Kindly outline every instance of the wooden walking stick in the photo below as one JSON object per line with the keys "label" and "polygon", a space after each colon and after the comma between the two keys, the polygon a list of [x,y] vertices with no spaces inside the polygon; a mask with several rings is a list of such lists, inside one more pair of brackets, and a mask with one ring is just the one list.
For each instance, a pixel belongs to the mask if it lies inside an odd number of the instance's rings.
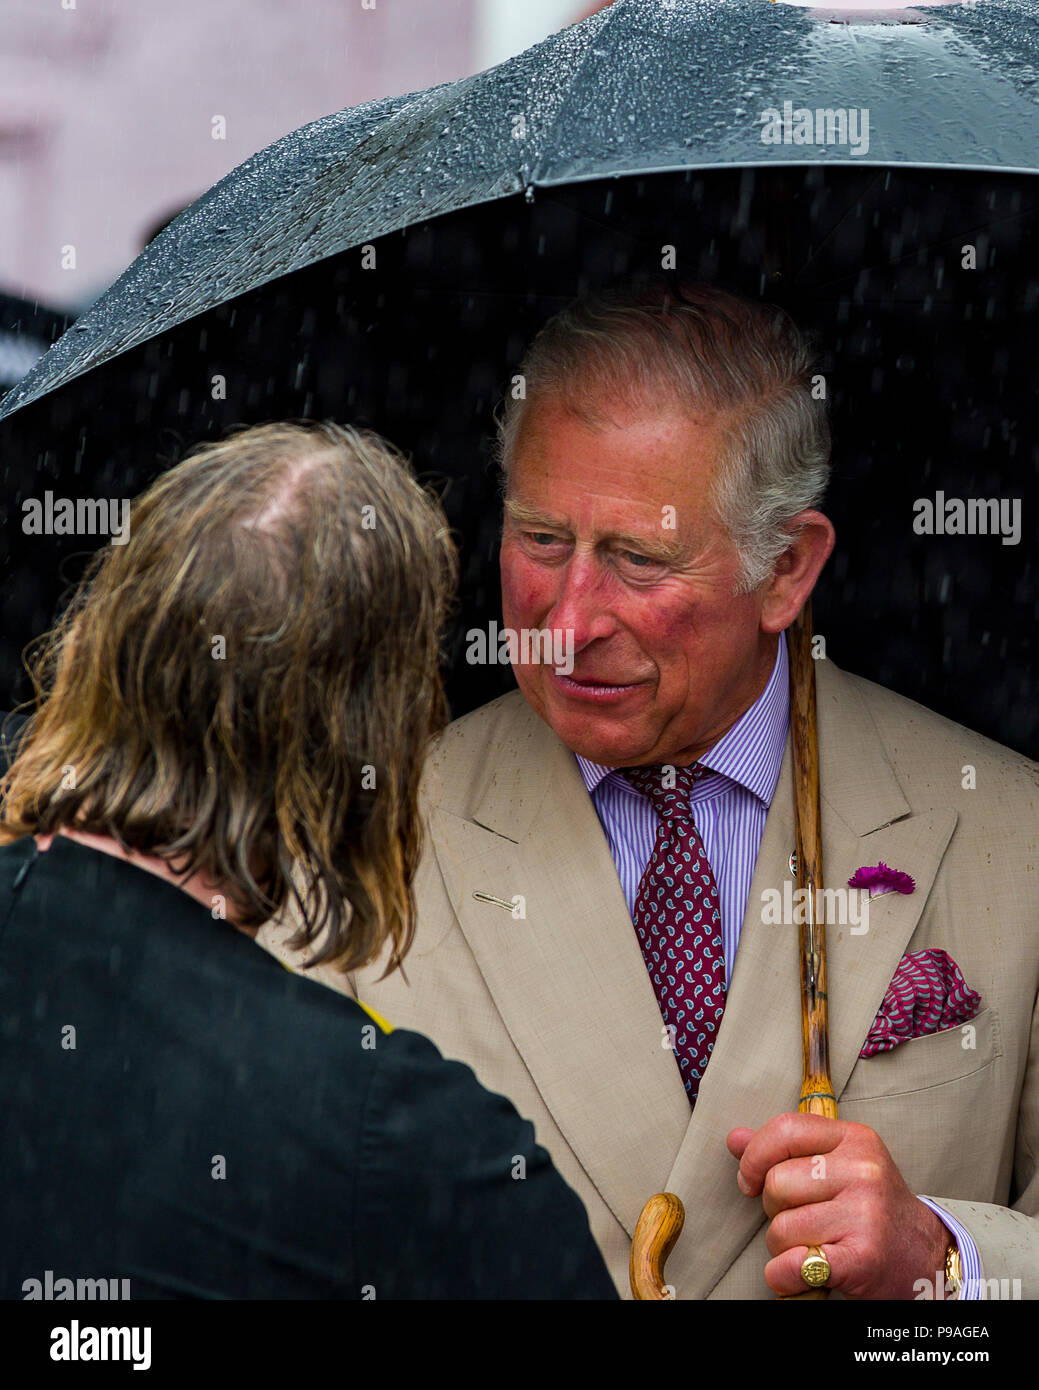
{"label": "wooden walking stick", "polygon": [[[802,1005],[802,1084],[799,1111],[837,1118],[837,1107],[829,1072],[828,1027],[826,984],[825,924],[818,910],[818,896],[823,886],[815,675],[812,653],[812,615],[810,598],[788,632],[791,737],[795,812],[796,878],[798,889],[807,889],[807,897],[799,894],[797,901],[808,904],[805,922],[799,926],[799,944]],[[664,1264],[681,1232],[685,1213],[680,1199],[670,1192],[653,1195],[644,1207],[634,1233],[628,1270],[633,1294],[636,1300],[661,1300],[673,1297],[664,1279]],[[825,1299],[829,1291],[824,1286],[785,1297],[784,1301]]]}
{"label": "wooden walking stick", "polygon": [[[798,1111],[837,1119],[837,1106],[829,1071],[825,923],[819,909],[819,896],[823,883],[815,677],[812,649],[812,615],[810,598],[788,632],[788,652],[790,664],[790,717],[795,808],[796,876],[798,890],[807,889],[807,897],[799,892],[798,901],[807,903],[806,919],[800,926],[800,963],[802,1006],[802,1087]],[[822,1286],[785,1297],[789,1299],[814,1300],[827,1298],[829,1290]],[[810,1253],[818,1254],[818,1247],[810,1247]]]}

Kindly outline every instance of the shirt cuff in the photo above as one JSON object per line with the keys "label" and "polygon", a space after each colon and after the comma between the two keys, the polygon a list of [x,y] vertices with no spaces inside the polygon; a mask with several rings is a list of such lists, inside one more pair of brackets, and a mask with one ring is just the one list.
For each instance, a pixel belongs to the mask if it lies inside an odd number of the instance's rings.
{"label": "shirt cuff", "polygon": [[959,1249],[963,1281],[958,1297],[960,1301],[980,1299],[981,1262],[979,1253],[971,1237],[962,1225],[936,1202],[928,1197],[917,1197],[935,1213],[955,1238]]}

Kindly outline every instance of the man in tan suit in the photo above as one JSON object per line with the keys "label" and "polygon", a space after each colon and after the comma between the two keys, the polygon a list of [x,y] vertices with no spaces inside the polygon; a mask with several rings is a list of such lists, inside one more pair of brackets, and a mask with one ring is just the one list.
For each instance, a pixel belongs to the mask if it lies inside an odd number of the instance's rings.
{"label": "man in tan suit", "polygon": [[[505,629],[563,633],[566,656],[514,662],[519,689],[453,723],[432,753],[424,778],[428,844],[415,886],[419,928],[403,972],[380,981],[381,966],[326,982],[354,993],[398,1025],[421,1030],[515,1103],[587,1206],[593,1232],[622,1293],[633,1229],[646,1198],[665,1189],[682,1197],[688,1218],[666,1272],[677,1298],[766,1298],[800,1291],[808,1246],[820,1245],[839,1296],[906,1299],[952,1295],[959,1257],[967,1283],[960,1296],[1039,1297],[1039,877],[1036,872],[1036,768],[1027,760],[823,659],[816,661],[824,868],[829,885],[843,885],[863,866],[888,865],[913,878],[828,930],[831,1072],[841,1119],[796,1115],[802,1065],[796,931],[767,908],[783,898],[794,840],[784,632],[806,601],[835,543],[832,525],[817,508],[827,480],[829,438],[805,343],[787,317],[703,287],[597,297],[572,306],[543,329],[524,362],[525,398],[508,406],[501,435],[507,494],[501,553]],[[700,763],[692,810],[714,873],[718,940],[724,945],[724,1012],[692,1090],[632,919],[645,909],[648,806],[616,770],[652,767],[664,776]],[[936,949],[964,976],[942,1008],[981,996],[955,1026],[907,1033],[860,1057],[876,1023],[900,1007],[891,980]],[[670,851],[660,827],[652,853]]]}

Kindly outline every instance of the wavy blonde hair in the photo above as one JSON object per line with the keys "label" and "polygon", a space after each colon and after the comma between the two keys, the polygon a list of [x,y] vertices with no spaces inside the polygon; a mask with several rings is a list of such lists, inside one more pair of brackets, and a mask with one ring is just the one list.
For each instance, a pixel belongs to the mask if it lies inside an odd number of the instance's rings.
{"label": "wavy blonde hair", "polygon": [[293,421],[239,429],[222,441],[197,446],[134,502],[128,543],[97,552],[64,615],[28,664],[37,698],[14,762],[0,783],[0,841],[70,827],[113,836],[124,848],[160,856],[186,877],[198,871],[227,885],[244,925],[257,926],[295,900],[302,920],[293,947],[322,943],[309,962],[333,961],[344,971],[369,963],[392,941],[388,971],[397,967],[412,942],[415,912],[411,886],[422,846],[417,794],[426,747],[448,717],[439,666],[440,638],[457,575],[457,556],[439,503],[417,484],[401,454],[376,434],[324,422]]}

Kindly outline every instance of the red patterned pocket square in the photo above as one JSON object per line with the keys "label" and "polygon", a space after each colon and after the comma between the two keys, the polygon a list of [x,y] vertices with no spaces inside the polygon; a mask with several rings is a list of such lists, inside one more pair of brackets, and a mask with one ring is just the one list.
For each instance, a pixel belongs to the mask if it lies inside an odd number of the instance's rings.
{"label": "red patterned pocket square", "polygon": [[981,995],[968,987],[958,966],[944,950],[933,948],[906,954],[901,960],[859,1055],[863,1059],[891,1049],[904,1041],[947,1029],[970,1020],[977,1014],[981,1001]]}

